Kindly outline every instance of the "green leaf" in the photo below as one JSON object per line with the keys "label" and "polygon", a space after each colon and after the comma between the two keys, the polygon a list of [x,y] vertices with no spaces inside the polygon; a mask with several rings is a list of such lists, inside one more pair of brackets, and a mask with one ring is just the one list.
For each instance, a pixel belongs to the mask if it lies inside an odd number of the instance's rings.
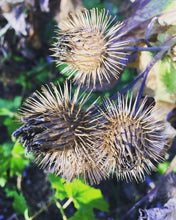
{"label": "green leaf", "polygon": [[[22,98],[21,96],[16,96],[12,101],[0,98],[0,109],[4,109],[4,108],[7,109],[12,112],[16,112],[19,107],[20,107]],[[5,110],[1,110],[3,111]],[[9,115],[9,112],[8,113]]]}
{"label": "green leaf", "polygon": [[15,175],[22,175],[22,172],[25,166],[29,164],[29,160],[25,158],[25,154],[24,149],[21,144],[20,144],[17,140],[15,144],[11,143],[8,143],[8,142],[3,145],[0,145],[0,177],[2,178],[6,178],[7,174],[7,170],[11,169],[10,170],[10,175],[11,177]]}
{"label": "green leaf", "polygon": [[15,109],[18,109],[19,108],[21,104],[22,98],[21,96],[16,96],[14,99],[13,104],[15,105],[13,105]]}
{"label": "green leaf", "polygon": [[84,0],[83,1],[83,3],[87,9],[97,8],[102,9],[100,8],[104,8],[104,6],[103,1],[99,0],[90,1]]}
{"label": "green leaf", "polygon": [[96,218],[94,216],[93,212],[88,209],[86,210],[80,210],[75,213],[73,217],[72,215],[71,219],[70,217],[69,220],[96,220]]}
{"label": "green leaf", "polygon": [[14,113],[9,110],[5,108],[1,108],[0,111],[0,116],[4,116],[13,117],[14,115]]}
{"label": "green leaf", "polygon": [[165,162],[158,164],[158,172],[162,175],[165,173],[170,163],[167,161],[165,161]]}
{"label": "green leaf", "polygon": [[[18,123],[16,118],[15,117],[11,118],[10,117],[6,117],[6,118],[3,123],[7,128],[9,136],[11,136],[14,131],[19,127],[19,123]],[[13,138],[12,136],[11,138]]]}
{"label": "green leaf", "polygon": [[24,58],[19,56],[14,56],[12,57],[15,61],[20,62],[24,61]]}
{"label": "green leaf", "polygon": [[86,184],[85,184],[79,180],[74,179],[73,182],[64,184],[66,192],[69,198],[73,198],[73,202],[76,208],[78,209],[85,208],[85,207],[91,209],[93,212],[93,208],[96,208],[102,211],[108,211],[108,206],[107,202],[103,199],[103,196],[100,190],[101,189],[96,189]]}
{"label": "green leaf", "polygon": [[10,161],[10,156],[9,158],[7,153],[6,155],[6,152],[4,148],[4,145],[0,145],[0,178],[2,178],[1,181],[1,186],[4,184],[5,180],[6,178],[7,180],[7,171],[9,167]]}
{"label": "green leaf", "polygon": [[3,151],[4,158],[5,157],[9,157],[10,156],[11,158],[11,154],[14,146],[14,143],[10,142],[6,142],[2,145]]}
{"label": "green leaf", "polygon": [[10,162],[10,176],[12,177],[14,175],[19,175],[21,176],[22,174],[23,169],[24,171],[25,166],[29,164],[29,161],[25,158],[25,154],[24,149],[21,144],[20,144],[17,140],[12,151],[12,156]]}
{"label": "green leaf", "polygon": [[15,211],[20,214],[25,214],[23,213],[27,210],[25,209],[28,209],[25,198],[24,197],[22,193],[19,194],[15,191],[10,191],[6,190],[8,196],[10,196],[14,197],[14,199],[13,204],[12,204]]}
{"label": "green leaf", "polygon": [[56,199],[58,199],[62,200],[66,198],[72,198],[73,200],[74,205],[77,210],[77,211],[72,218],[69,219],[91,220],[95,219],[93,209],[95,208],[105,212],[109,211],[108,210],[108,203],[105,201],[101,192],[99,189],[96,189],[84,183],[80,180],[74,179],[73,182],[67,183],[65,183],[65,180],[53,174],[49,174],[49,179],[52,185],[56,190],[55,195]]}
{"label": "green leaf", "polygon": [[49,180],[52,185],[53,188],[56,189],[55,197],[58,199],[62,200],[66,198],[67,196],[65,189],[64,183],[65,181],[64,179],[60,177],[55,175],[56,174],[50,173],[48,176]]}
{"label": "green leaf", "polygon": [[7,181],[7,176],[3,177],[0,177],[0,186],[3,187],[4,187]]}
{"label": "green leaf", "polygon": [[[158,164],[158,171],[162,176],[166,171],[167,169],[170,164],[170,162],[169,161],[165,161],[165,162]],[[173,171],[176,172],[176,166]]]}
{"label": "green leaf", "polygon": [[16,83],[21,84],[25,89],[26,87],[27,81],[26,83],[27,80],[24,74],[21,73],[15,81]]}

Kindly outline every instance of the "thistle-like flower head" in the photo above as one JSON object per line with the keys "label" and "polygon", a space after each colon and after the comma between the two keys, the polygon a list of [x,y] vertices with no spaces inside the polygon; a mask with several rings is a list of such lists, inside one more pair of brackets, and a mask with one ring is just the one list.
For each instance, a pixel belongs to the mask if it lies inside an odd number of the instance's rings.
{"label": "thistle-like flower head", "polygon": [[144,171],[149,172],[156,167],[153,162],[158,162],[162,160],[162,158],[166,141],[163,134],[164,124],[159,120],[154,119],[153,115],[154,111],[154,107],[152,106],[146,107],[146,103],[147,97],[142,102],[139,108],[136,107],[137,101],[137,97],[133,103],[133,98],[124,97],[119,95],[117,104],[114,102],[107,99],[105,102],[105,110],[101,110],[104,117],[104,132],[103,139],[101,147],[101,154],[105,159],[104,166],[108,171],[116,173],[117,178],[120,178],[130,180],[134,179],[139,180],[143,180],[144,176]]}
{"label": "thistle-like flower head", "polygon": [[76,89],[73,96],[71,94],[71,88],[69,89],[66,81],[63,92],[59,85],[59,89],[53,84],[51,84],[51,88],[48,86],[42,86],[42,93],[38,92],[34,93],[34,96],[28,99],[21,108],[19,112],[23,125],[14,132],[14,136],[21,138],[21,142],[26,149],[33,152],[36,157],[37,162],[40,162],[40,166],[65,178],[70,181],[75,177],[77,177],[81,174],[91,183],[99,182],[103,172],[98,168],[100,161],[95,160],[98,152],[94,145],[97,139],[96,127],[98,118],[97,114],[92,113],[96,101],[91,104],[86,110],[83,106],[91,94],[83,93],[80,97],[79,92],[79,88]]}
{"label": "thistle-like flower head", "polygon": [[114,78],[118,79],[125,58],[124,59],[125,53],[121,51],[127,44],[128,42],[120,40],[121,34],[118,35],[118,32],[124,24],[115,22],[114,21],[105,9],[101,10],[100,13],[95,8],[89,11],[86,9],[70,16],[60,24],[60,29],[58,33],[58,37],[53,49],[54,53],[53,57],[56,57],[56,61],[59,66],[63,64],[68,64],[62,71],[62,73],[68,73],[70,78],[74,74],[74,82],[79,85],[89,87],[95,88],[97,81],[101,84],[104,79],[110,82],[110,78]]}

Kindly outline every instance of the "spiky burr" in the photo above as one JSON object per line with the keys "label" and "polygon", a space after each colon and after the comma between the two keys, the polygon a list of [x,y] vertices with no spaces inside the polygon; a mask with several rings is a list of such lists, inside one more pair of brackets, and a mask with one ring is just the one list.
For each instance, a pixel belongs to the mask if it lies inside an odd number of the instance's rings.
{"label": "spiky burr", "polygon": [[110,83],[112,77],[113,78],[118,79],[121,72],[123,68],[126,54],[123,49],[129,42],[120,40],[121,34],[118,34],[118,31],[122,28],[123,24],[113,21],[116,19],[112,19],[108,12],[102,9],[99,14],[98,9],[95,8],[89,11],[85,8],[83,11],[79,11],[75,14],[71,14],[67,19],[61,22],[57,37],[52,49],[54,52],[53,56],[56,58],[56,62],[58,66],[65,64],[65,68],[62,69],[61,72],[67,74],[69,78],[73,76],[73,81],[78,85],[94,88],[95,90],[97,82],[103,85],[103,81],[105,80]]}
{"label": "spiky burr", "polygon": [[51,83],[51,86],[43,86],[41,92],[35,92],[23,105],[19,111],[19,116],[23,125],[14,132],[14,137],[21,137],[21,142],[26,149],[27,152],[32,151],[36,157],[36,160],[42,168],[47,168],[48,171],[53,172],[71,182],[75,176],[77,179],[81,173],[87,182],[94,183],[98,183],[102,177],[107,175],[101,170],[99,168],[101,161],[97,159],[98,150],[95,144],[98,140],[97,121],[99,117],[97,113],[93,113],[96,101],[92,102],[88,108],[84,109],[86,101],[90,98],[90,93],[86,95],[85,91],[81,96],[78,88],[76,89],[73,95],[71,95],[71,89],[66,81],[64,88],[64,93],[58,84],[59,90],[55,85]]}
{"label": "spiky burr", "polygon": [[103,165],[106,170],[111,173],[115,173],[118,179],[123,179],[130,180],[134,179],[137,181],[143,181],[145,174],[145,172],[150,173],[150,171],[155,169],[155,164],[162,160],[165,150],[165,146],[167,143],[164,133],[164,123],[158,119],[154,118],[155,107],[146,105],[147,97],[141,102],[139,108],[137,105],[137,98],[133,99],[133,97],[130,98],[119,95],[118,98],[118,103],[117,103],[107,98],[104,104],[104,110],[102,109],[100,110],[103,116],[104,120],[104,135],[102,132],[102,143],[99,150],[101,157],[104,157],[104,161]]}

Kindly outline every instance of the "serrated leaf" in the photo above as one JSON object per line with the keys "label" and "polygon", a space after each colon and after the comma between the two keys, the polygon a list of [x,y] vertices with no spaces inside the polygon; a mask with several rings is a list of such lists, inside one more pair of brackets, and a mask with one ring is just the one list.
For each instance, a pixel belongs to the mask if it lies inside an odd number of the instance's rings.
{"label": "serrated leaf", "polygon": [[28,209],[25,198],[24,197],[22,193],[19,194],[15,191],[7,191],[7,195],[10,196],[14,197],[13,206],[14,210],[18,213],[20,214],[24,214],[25,210]]}
{"label": "serrated leaf", "polygon": [[58,199],[62,200],[66,198],[67,196],[65,189],[64,183],[65,181],[64,179],[60,177],[55,175],[56,174],[50,173],[48,176],[49,180],[52,185],[52,186],[55,190],[56,188],[55,197]]}
{"label": "serrated leaf", "polygon": [[93,209],[95,208],[105,212],[109,211],[108,210],[108,203],[105,201],[101,192],[99,189],[96,189],[86,184],[79,180],[75,179],[71,182],[69,183],[65,183],[65,180],[53,174],[49,174],[49,179],[52,185],[56,190],[55,195],[56,199],[58,199],[62,200],[66,198],[71,198],[73,199],[73,203],[77,211],[73,217],[70,219],[80,219],[84,220],[91,219],[89,220],[95,219]]}
{"label": "serrated leaf", "polygon": [[64,184],[65,188],[65,189],[69,198],[73,198],[73,202],[76,208],[79,209],[86,208],[84,207],[91,209],[93,212],[93,208],[96,208],[102,211],[108,211],[108,206],[107,202],[103,199],[103,195],[102,195],[101,191],[81,182],[80,180],[76,180],[76,179],[72,181],[74,182]]}

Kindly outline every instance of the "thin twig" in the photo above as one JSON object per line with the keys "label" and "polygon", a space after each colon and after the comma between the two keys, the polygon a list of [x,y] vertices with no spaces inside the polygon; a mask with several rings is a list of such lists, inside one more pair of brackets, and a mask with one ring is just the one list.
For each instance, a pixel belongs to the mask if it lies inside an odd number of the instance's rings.
{"label": "thin twig", "polygon": [[[120,92],[120,94],[124,94],[125,95],[129,89],[133,87],[143,76],[145,81],[146,79],[148,74],[153,67],[156,62],[162,57],[164,53],[174,45],[176,44],[176,37],[173,38],[162,46],[160,48],[159,52],[158,52],[147,66],[146,69],[137,76],[136,79],[129,84],[123,89]],[[140,100],[141,97],[143,92],[144,86],[144,82],[142,86],[142,88],[141,86],[139,97],[138,99]],[[116,100],[118,97],[118,95],[116,94],[113,96],[112,96],[111,100]]]}
{"label": "thin twig", "polygon": [[154,57],[146,68],[144,72],[143,73],[143,81],[141,85],[140,91],[138,97],[138,99],[136,105],[137,107],[141,99],[145,85],[146,80],[148,75],[150,71],[153,67],[156,62],[160,59],[161,59],[161,58],[167,50],[169,50],[175,43],[176,45],[176,37],[172,39],[166,43],[161,47],[161,49]]}
{"label": "thin twig", "polygon": [[34,214],[33,216],[29,217],[29,220],[32,220],[44,211],[50,206],[53,204],[54,204],[55,201],[50,201],[52,202],[49,202],[46,206],[42,207],[39,211]]}
{"label": "thin twig", "polygon": [[118,51],[129,52],[138,52],[142,51],[155,52],[160,51],[162,49],[162,45],[161,47],[140,47],[135,45],[135,46],[120,48],[119,49]]}
{"label": "thin twig", "polygon": [[156,196],[159,189],[168,176],[173,170],[176,166],[176,155],[172,160],[164,175],[161,177],[154,189],[152,189],[149,193],[136,203],[135,204],[126,214],[119,219],[119,220],[123,220],[128,216],[138,207],[143,203],[145,202],[146,203],[151,203],[154,199]]}
{"label": "thin twig", "polygon": [[33,220],[35,218],[48,208],[50,206],[53,204],[57,204],[56,205],[59,209],[63,218],[63,220],[67,220],[67,218],[64,212],[64,209],[68,207],[68,206],[73,200],[73,198],[69,198],[66,203],[62,206],[58,201],[53,200],[48,203],[48,204],[43,207],[37,212],[32,216],[28,218],[30,219],[28,220]]}

